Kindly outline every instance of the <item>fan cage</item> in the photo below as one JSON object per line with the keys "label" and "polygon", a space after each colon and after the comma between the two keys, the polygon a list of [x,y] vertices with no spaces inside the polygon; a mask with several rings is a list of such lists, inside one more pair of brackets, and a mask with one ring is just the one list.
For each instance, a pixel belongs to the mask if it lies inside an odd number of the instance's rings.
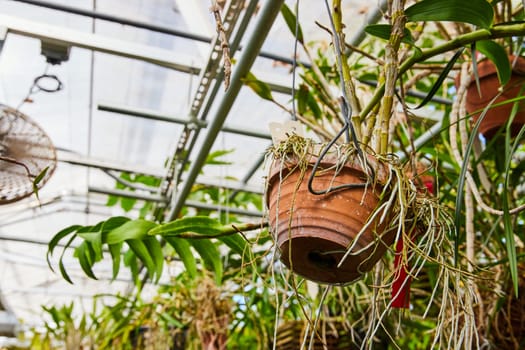
{"label": "fan cage", "polygon": [[[26,115],[8,106],[0,104],[0,204],[6,204],[20,200],[33,194],[35,185],[38,190],[45,184],[54,172],[56,165],[56,151],[51,140],[41,127]],[[34,182],[43,172],[47,169],[45,173],[37,183]]]}

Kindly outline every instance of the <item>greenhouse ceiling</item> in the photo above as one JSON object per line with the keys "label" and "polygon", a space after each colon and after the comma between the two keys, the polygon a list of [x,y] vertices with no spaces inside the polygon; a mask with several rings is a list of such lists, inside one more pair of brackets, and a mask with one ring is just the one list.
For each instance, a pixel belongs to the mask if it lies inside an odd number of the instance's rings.
{"label": "greenhouse ceiling", "polygon": [[[188,199],[192,186],[199,185],[228,189],[231,197],[240,191],[262,193],[264,185],[264,154],[271,142],[268,126],[270,122],[289,120],[289,115],[270,103],[266,103],[242,83],[248,71],[271,86],[276,100],[288,102],[295,77],[291,73],[295,47],[294,38],[279,12],[282,1],[229,0],[219,2],[224,31],[218,35],[212,6],[215,0],[186,1],[182,0],[72,0],[66,1],[0,0],[0,103],[17,110],[35,121],[46,132],[57,153],[56,169],[39,193],[39,201],[33,196],[0,207],[0,287],[5,317],[0,318],[0,325],[9,327],[14,323],[13,316],[30,325],[38,323],[41,304],[64,303],[73,300],[87,306],[93,294],[123,291],[130,287],[129,279],[121,278],[110,284],[87,279],[78,268],[72,286],[49,269],[45,260],[47,244],[54,234],[68,225],[93,223],[124,212],[121,207],[107,207],[108,195],[155,202],[164,210],[166,219],[174,219],[186,208],[206,208],[219,211],[231,211],[250,217],[261,217],[262,213],[254,209],[228,208],[227,204],[218,206]],[[380,3],[361,0],[345,2],[345,15],[352,19],[347,29],[349,42],[360,42],[364,24],[380,20]],[[328,35],[315,24],[327,22],[323,1],[302,1],[297,9],[306,40],[329,40]],[[162,180],[152,185],[114,186],[123,173],[133,176],[144,175]],[[225,89],[221,35],[226,35],[231,50],[232,66],[229,88]],[[110,265],[100,267],[98,273],[102,280],[110,278]],[[296,54],[299,62],[309,64],[300,50]],[[205,165],[211,156],[219,156],[213,165]],[[125,215],[138,216],[137,209]],[[289,7],[295,9],[295,2],[288,2]]]}

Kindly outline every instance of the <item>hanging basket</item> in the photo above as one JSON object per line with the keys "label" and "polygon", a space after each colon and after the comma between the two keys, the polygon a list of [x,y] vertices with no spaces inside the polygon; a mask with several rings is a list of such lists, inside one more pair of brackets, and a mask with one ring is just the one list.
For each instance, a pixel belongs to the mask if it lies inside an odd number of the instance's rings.
{"label": "hanging basket", "polygon": [[[475,123],[479,118],[483,110],[500,91],[501,87],[495,65],[489,60],[484,60],[478,63],[478,72],[481,95],[478,91],[475,81],[473,77],[467,91],[466,109],[469,114],[473,113],[473,122]],[[494,105],[517,97],[517,96],[525,94],[525,58],[510,55],[509,59],[512,69],[512,74],[508,83],[503,87],[503,91],[499,97],[494,101]],[[506,103],[499,106],[489,108],[481,122],[478,130],[485,138],[489,139],[493,137],[501,126],[505,124],[511,115],[514,103]],[[510,129],[512,136],[516,136],[521,128],[525,123],[525,102],[518,102],[518,109],[514,118]],[[456,79],[456,87],[460,81]]]}
{"label": "hanging basket", "polygon": [[[384,231],[389,218],[380,221],[381,213],[370,219],[380,202],[379,196],[388,176],[387,166],[371,156],[368,157],[368,165],[375,174],[375,181],[367,184],[367,176],[359,159],[352,156],[341,165],[341,155],[327,154],[320,162],[313,180],[313,188],[320,190],[331,189],[349,184],[363,184],[357,188],[346,188],[319,195],[312,193],[307,186],[318,156],[311,155],[299,165],[295,157],[274,160],[268,179],[267,199],[270,226],[281,255],[282,262],[294,272],[310,280],[322,283],[343,284],[351,282],[359,278],[366,272],[371,270],[395,239],[395,231]],[[341,262],[348,250],[351,250],[342,263]]]}

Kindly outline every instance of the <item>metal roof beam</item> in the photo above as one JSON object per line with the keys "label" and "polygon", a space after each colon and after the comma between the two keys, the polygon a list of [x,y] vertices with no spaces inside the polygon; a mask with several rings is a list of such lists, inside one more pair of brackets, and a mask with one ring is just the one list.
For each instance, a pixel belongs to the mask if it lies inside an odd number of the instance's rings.
{"label": "metal roof beam", "polygon": [[247,45],[243,51],[233,72],[230,85],[211,120],[209,127],[206,130],[205,138],[196,157],[192,162],[187,174],[187,179],[182,184],[181,188],[173,194],[171,206],[167,219],[171,221],[177,216],[182,208],[201,169],[205,162],[207,157],[242,86],[242,79],[250,70],[275,19],[279,13],[282,4],[285,0],[278,0],[274,1],[267,1],[257,17],[257,21],[251,36],[247,41]]}
{"label": "metal roof beam", "polygon": [[[133,43],[123,40],[106,37],[98,34],[94,34],[65,28],[65,27],[50,25],[44,23],[23,19],[14,16],[4,15],[0,14],[0,35],[5,29],[10,33],[30,37],[64,46],[72,46],[142,61],[178,71],[198,75],[201,71],[201,67],[202,59],[195,56],[182,55],[170,50],[163,49],[147,45]],[[290,94],[292,88],[287,84],[275,81],[268,81],[264,78],[264,74],[255,72],[259,77],[260,80],[265,82],[275,92]]]}
{"label": "metal roof beam", "polygon": [[109,170],[154,176],[154,177],[163,178],[166,174],[166,170],[160,168],[156,169],[149,167],[132,166],[124,164],[120,164],[113,160],[105,160],[82,156],[77,155],[72,153],[60,152],[57,158],[59,161],[71,164],[91,167],[105,170]]}
{"label": "metal roof beam", "polygon": [[[109,22],[117,23],[151,31],[175,36],[204,43],[212,43],[212,38],[202,35],[172,28],[157,25],[145,22],[99,12],[66,5],[36,0],[11,0],[13,1],[41,7],[69,13],[77,15],[84,16]],[[285,63],[293,64],[293,59],[268,52],[262,51],[258,53],[260,57],[266,58]],[[303,62],[302,65],[308,65],[308,63]]]}
{"label": "metal roof beam", "polygon": [[[139,108],[112,104],[98,103],[98,110],[109,112],[122,114],[130,116],[143,118],[158,121],[187,125],[196,125],[194,127],[207,128],[209,123],[205,120],[195,120],[187,118],[182,118],[160,113],[157,111],[150,109]],[[236,127],[224,124],[220,131],[242,135],[265,139],[271,139],[271,134],[255,130],[251,130],[244,128],[243,129]]]}
{"label": "metal roof beam", "polygon": [[195,56],[183,55],[172,50],[163,49],[146,45],[138,44],[90,33],[69,29],[62,27],[0,14],[0,26],[5,26],[10,33],[31,37],[50,42],[67,46],[73,46],[144,61],[164,67],[187,73],[199,74],[201,68],[193,62],[201,62],[202,60]]}

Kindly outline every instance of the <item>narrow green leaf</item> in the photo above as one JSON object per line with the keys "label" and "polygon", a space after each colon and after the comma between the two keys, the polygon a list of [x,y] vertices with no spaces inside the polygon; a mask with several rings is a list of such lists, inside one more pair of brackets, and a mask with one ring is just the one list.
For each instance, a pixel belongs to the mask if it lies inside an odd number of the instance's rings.
{"label": "narrow green leaf", "polygon": [[91,256],[91,252],[88,247],[89,243],[87,241],[83,241],[76,249],[74,254],[78,259],[82,269],[87,276],[91,278],[96,280],[97,278],[93,272],[92,269],[94,262],[93,256]]}
{"label": "narrow green leaf", "polygon": [[55,235],[48,244],[48,250],[46,256],[47,263],[49,267],[52,271],[54,271],[50,261],[50,258],[55,248],[61,240],[67,236],[68,235],[76,231],[83,226],[77,225],[72,225],[60,231],[56,234]]}
{"label": "narrow green leaf", "polygon": [[235,150],[231,149],[229,150],[219,150],[209,153],[207,157],[206,158],[206,164],[211,165],[229,165],[233,163],[231,162],[225,161],[218,159],[226,155],[230,154]]}
{"label": "narrow green leaf", "polygon": [[148,234],[150,235],[175,236],[188,232],[198,233],[204,235],[217,235],[223,232],[223,225],[218,220],[205,216],[197,216],[193,217],[184,217],[168,223],[160,225],[150,230]]}
{"label": "narrow green leaf", "polygon": [[196,239],[190,241],[190,243],[195,249],[199,254],[203,261],[206,268],[213,271],[215,273],[215,277],[217,284],[221,284],[223,272],[223,267],[220,254],[218,248],[214,243],[209,240],[194,240]]}
{"label": "narrow green leaf", "polygon": [[505,85],[510,79],[512,71],[508,56],[504,48],[499,44],[493,41],[485,40],[476,42],[476,49],[483,54],[493,63],[496,68],[499,80],[501,85]]}
{"label": "narrow green leaf", "polygon": [[76,233],[70,237],[70,238],[66,244],[63,249],[60,257],[59,258],[59,269],[63,278],[68,282],[72,285],[73,283],[67,272],[63,263],[63,258],[66,251],[72,243],[76,237]]}
{"label": "narrow green leaf", "polygon": [[250,88],[260,97],[266,100],[273,101],[273,97],[271,89],[268,84],[265,83],[257,79],[253,74],[249,72],[242,80],[243,83]]}
{"label": "narrow green leaf", "polygon": [[303,34],[301,27],[297,22],[296,16],[294,14],[290,9],[284,2],[281,8],[281,13],[289,29],[296,39],[302,44],[304,43],[304,39]]}
{"label": "narrow green leaf", "polygon": [[37,200],[39,199],[38,192],[38,186],[43,179],[46,175],[49,169],[49,165],[48,167],[45,167],[36,177],[33,181],[32,187],[33,185],[33,191],[35,194],[37,198]]}
{"label": "narrow green leaf", "polygon": [[107,244],[113,244],[125,241],[132,239],[142,239],[147,236],[149,230],[150,230],[158,225],[153,222],[147,220],[139,219],[135,219],[137,220],[128,221],[114,229],[108,232],[106,239]]}
{"label": "narrow green leaf", "polygon": [[184,324],[178,320],[172,317],[169,313],[162,312],[159,314],[160,318],[164,320],[168,326],[173,326],[179,328],[184,328]]}
{"label": "narrow green leaf", "polygon": [[463,189],[465,184],[467,170],[469,166],[469,161],[473,147],[474,141],[478,136],[478,129],[488,110],[500,95],[498,93],[489,103],[485,109],[483,110],[478,119],[474,124],[466,146],[463,158],[464,160],[461,166],[460,173],[458,179],[457,193],[455,205],[455,219],[454,217],[455,231],[454,248],[455,264],[457,265],[459,254],[459,246],[460,242],[458,229],[460,226],[462,216],[461,212],[463,205],[463,201],[464,193]]}
{"label": "narrow green leaf", "polygon": [[93,251],[95,255],[94,258],[95,261],[99,261],[101,260],[103,256],[102,249],[102,233],[100,232],[90,232],[88,233],[78,233],[78,236],[82,238],[87,242],[88,242],[90,247]]}
{"label": "narrow green leaf", "polygon": [[120,243],[110,244],[108,244],[109,251],[112,258],[112,279],[114,280],[118,275],[120,269],[121,257],[121,252],[123,244],[121,241]]}
{"label": "narrow green leaf", "polygon": [[191,278],[195,278],[197,275],[197,266],[195,258],[191,249],[191,246],[188,240],[174,237],[172,236],[164,236],[164,239],[172,246],[179,257],[182,261],[187,271]]}
{"label": "narrow green leaf", "polygon": [[162,181],[160,178],[154,176],[148,175],[136,175],[135,178],[134,182],[145,184],[145,185],[154,187],[158,187]]}
{"label": "narrow green leaf", "polygon": [[310,95],[308,87],[304,84],[300,84],[299,88],[297,91],[296,97],[297,101],[297,108],[298,112],[300,115],[304,115],[307,109],[308,104],[307,104],[309,96]]}
{"label": "narrow green leaf", "polygon": [[423,100],[415,109],[418,109],[426,105],[435,95],[452,69],[457,60],[461,55],[465,48],[459,48],[451,59],[447,64],[434,84]]}
{"label": "narrow green leaf", "polygon": [[[390,24],[372,24],[365,27],[365,32],[373,36],[378,37],[385,40],[389,40],[390,38],[392,27]],[[414,47],[415,43],[410,32],[406,27],[404,30],[404,34],[401,40],[402,42]]]}
{"label": "narrow green leaf", "polygon": [[137,239],[127,239],[126,242],[130,248],[138,258],[143,263],[146,268],[148,272],[148,276],[152,279],[154,278],[156,272],[156,268],[155,263],[148,250],[143,240]]}
{"label": "narrow green leaf", "polygon": [[137,260],[137,258],[134,252],[130,249],[125,253],[124,257],[124,261],[125,265],[129,267],[131,272],[133,281],[134,281],[135,285],[137,285],[140,283],[139,278],[139,270]]}
{"label": "narrow green leaf", "polygon": [[424,0],[414,4],[405,10],[405,14],[409,22],[426,21],[448,21],[469,23],[488,30],[492,24],[494,13],[492,6],[488,1],[484,0]]}
{"label": "narrow green leaf", "polygon": [[128,198],[122,197],[120,201],[121,205],[121,208],[126,212],[128,212],[133,209],[137,201],[137,199],[133,198]]}
{"label": "narrow green leaf", "polygon": [[116,216],[110,218],[103,223],[101,230],[103,232],[108,232],[113,230],[127,222],[131,220],[130,219],[126,217],[122,216]]}
{"label": "narrow green leaf", "polygon": [[106,202],[106,206],[111,207],[116,205],[117,204],[120,197],[111,195],[108,195],[107,201]]}
{"label": "narrow green leaf", "polygon": [[90,242],[94,242],[95,241],[100,240],[101,232],[81,232],[80,230],[76,232],[78,232],[78,236],[86,241]]}
{"label": "narrow green leaf", "polygon": [[144,239],[144,243],[146,246],[150,256],[151,256],[155,266],[156,283],[159,280],[162,274],[164,261],[164,256],[161,245],[158,240],[154,237],[150,236]]}
{"label": "narrow green leaf", "polygon": [[249,253],[249,247],[247,243],[248,243],[244,237],[238,233],[232,235],[222,236],[218,238],[221,241],[225,244],[231,249],[235,252],[242,256],[245,254]]}
{"label": "narrow green leaf", "polygon": [[509,183],[512,172],[511,168],[513,160],[512,156],[520,145],[523,136],[525,132],[525,127],[522,127],[515,140],[512,146],[510,144],[510,129],[512,121],[516,114],[518,106],[515,104],[513,107],[512,116],[507,127],[505,135],[505,145],[506,149],[505,156],[506,160],[505,175],[502,193],[503,209],[504,214],[503,216],[505,232],[505,242],[508,258],[512,281],[516,298],[518,297],[519,287],[518,262],[517,253],[515,245],[515,239],[513,229],[513,221],[509,211],[509,199],[508,194],[512,191],[509,187]]}

